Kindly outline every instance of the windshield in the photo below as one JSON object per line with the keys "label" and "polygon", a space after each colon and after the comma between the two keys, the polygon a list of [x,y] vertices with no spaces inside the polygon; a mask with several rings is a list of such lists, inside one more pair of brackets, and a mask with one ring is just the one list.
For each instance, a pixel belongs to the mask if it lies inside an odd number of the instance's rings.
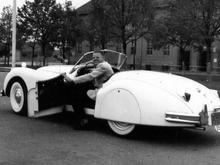
{"label": "windshield", "polygon": [[[127,56],[125,54],[111,50],[105,49],[103,50],[101,50],[105,59],[105,61],[107,61],[111,66],[116,68],[119,69],[122,67],[125,62],[127,58]],[[90,51],[92,52],[85,53],[78,61],[75,65],[79,65],[87,62],[92,60],[93,58],[93,52],[95,51]]]}

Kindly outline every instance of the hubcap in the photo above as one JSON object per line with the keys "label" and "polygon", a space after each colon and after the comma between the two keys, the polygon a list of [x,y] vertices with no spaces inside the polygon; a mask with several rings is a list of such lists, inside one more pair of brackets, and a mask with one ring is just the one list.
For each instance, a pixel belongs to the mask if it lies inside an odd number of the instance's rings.
{"label": "hubcap", "polygon": [[114,122],[115,126],[119,129],[121,130],[125,130],[129,128],[130,128],[131,125],[126,123],[120,122]]}
{"label": "hubcap", "polygon": [[116,134],[121,135],[126,135],[130,133],[134,130],[135,126],[134,124],[131,124],[123,122],[109,121],[108,122],[108,123],[110,127]]}
{"label": "hubcap", "polygon": [[22,97],[22,93],[21,88],[20,90],[19,88],[15,90],[15,100],[17,103],[18,104],[22,103],[21,102]]}
{"label": "hubcap", "polygon": [[12,85],[10,93],[10,98],[11,104],[13,111],[18,112],[20,112],[23,106],[24,102],[24,95],[22,87],[20,84],[21,83],[16,82]]}

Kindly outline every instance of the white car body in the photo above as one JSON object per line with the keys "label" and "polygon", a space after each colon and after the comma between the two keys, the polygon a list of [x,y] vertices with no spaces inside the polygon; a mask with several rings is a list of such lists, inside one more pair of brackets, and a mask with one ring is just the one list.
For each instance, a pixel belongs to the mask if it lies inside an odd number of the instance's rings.
{"label": "white car body", "polygon": [[[190,79],[167,73],[163,73],[151,71],[137,70],[139,71],[125,71],[114,74],[98,91],[96,98],[94,109],[87,109],[87,113],[94,116],[96,118],[104,119],[119,124],[118,131],[110,125],[114,132],[118,134],[123,135],[130,133],[133,129],[133,127],[126,127],[127,131],[124,131],[120,124],[124,123],[129,124],[126,126],[143,125],[155,126],[178,127],[186,127],[199,128],[211,125],[220,125],[220,100],[217,91],[209,89],[201,84]],[[62,73],[69,73],[73,66],[67,66],[62,65],[58,66],[52,66],[42,67],[36,70],[28,68],[13,68],[7,75],[4,81],[4,90],[7,95],[9,94],[10,82],[17,77],[21,78],[27,86],[27,115],[30,117],[37,117],[62,112],[64,107],[70,107],[66,105],[62,105],[42,110],[39,110],[38,94],[39,94],[37,83],[40,81],[50,80],[58,76]],[[74,77],[76,75],[76,71],[69,75]]]}

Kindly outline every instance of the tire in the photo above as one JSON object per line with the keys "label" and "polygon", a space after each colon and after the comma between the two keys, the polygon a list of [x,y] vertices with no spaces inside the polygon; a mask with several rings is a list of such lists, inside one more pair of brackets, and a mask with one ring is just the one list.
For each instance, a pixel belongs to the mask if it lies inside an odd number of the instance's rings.
{"label": "tire", "polygon": [[108,121],[108,124],[112,131],[118,135],[123,136],[123,135],[127,135],[134,131],[135,127],[135,126],[134,124],[130,124],[121,122],[112,121]]}
{"label": "tire", "polygon": [[17,80],[13,82],[10,89],[10,101],[13,112],[20,115],[25,115],[26,117],[27,113],[27,88],[25,84],[22,80]]}

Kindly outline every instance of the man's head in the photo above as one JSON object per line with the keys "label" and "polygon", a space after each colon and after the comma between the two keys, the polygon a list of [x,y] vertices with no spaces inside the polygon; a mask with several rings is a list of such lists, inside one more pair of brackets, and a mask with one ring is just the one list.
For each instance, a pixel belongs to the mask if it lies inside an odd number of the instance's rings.
{"label": "man's head", "polygon": [[98,64],[104,61],[104,58],[101,52],[94,52],[93,55],[93,61],[95,65],[99,65]]}

